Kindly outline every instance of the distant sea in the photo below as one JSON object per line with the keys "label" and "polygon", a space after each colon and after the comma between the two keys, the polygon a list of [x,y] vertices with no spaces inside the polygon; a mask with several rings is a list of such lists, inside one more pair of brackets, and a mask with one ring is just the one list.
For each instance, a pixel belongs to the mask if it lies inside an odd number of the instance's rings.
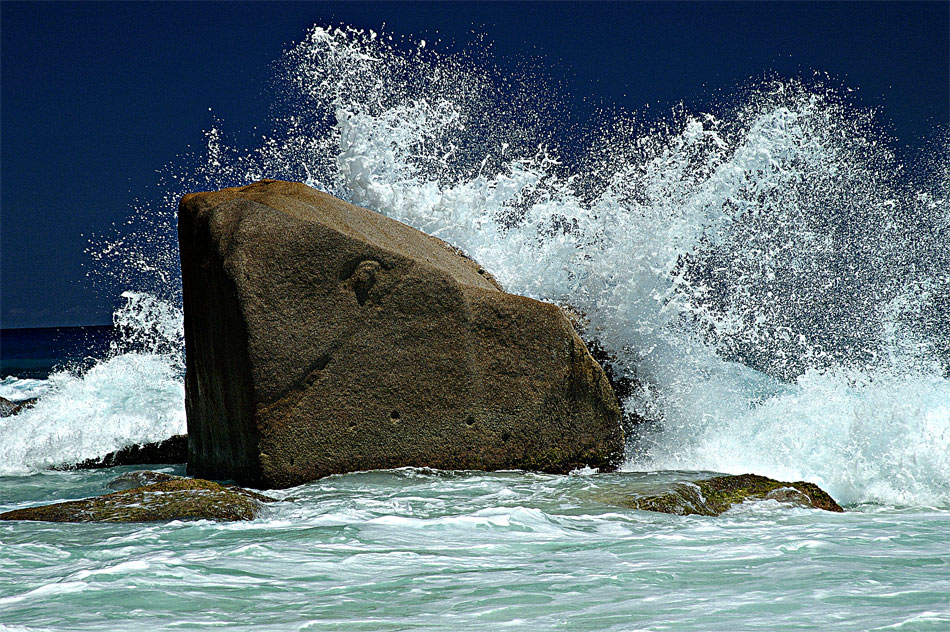
{"label": "distant sea", "polygon": [[96,359],[104,357],[110,345],[117,337],[112,325],[93,325],[89,326],[31,328],[10,328],[0,329],[0,377],[15,376],[22,378],[45,378],[56,369],[84,369],[94,365]]}

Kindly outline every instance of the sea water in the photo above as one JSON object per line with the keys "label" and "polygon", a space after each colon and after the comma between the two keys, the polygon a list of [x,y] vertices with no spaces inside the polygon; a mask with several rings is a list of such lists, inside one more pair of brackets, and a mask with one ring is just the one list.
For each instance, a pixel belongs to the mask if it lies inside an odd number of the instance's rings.
{"label": "sea water", "polygon": [[[17,358],[33,374],[3,375],[0,395],[12,400],[41,396],[33,408],[0,422],[0,510],[100,494],[122,469],[60,473],[46,468],[184,432],[183,353],[174,210],[179,195],[271,177],[299,180],[443,238],[468,252],[514,292],[569,306],[584,317],[587,335],[611,353],[613,368],[639,385],[623,405],[644,420],[629,436],[626,464],[618,474],[581,470],[569,476],[405,470],[348,474],[269,494],[281,499],[254,522],[117,525],[0,523],[0,629],[431,629],[454,630],[494,626],[570,630],[950,630],[950,163],[945,129],[908,170],[894,155],[874,116],[827,82],[773,78],[742,88],[706,113],[680,108],[658,123],[613,110],[578,128],[558,119],[558,94],[529,77],[503,76],[482,57],[444,56],[430,46],[373,32],[315,27],[282,57],[269,130],[251,149],[232,144],[223,122],[208,131],[205,155],[167,167],[153,202],[139,206],[130,228],[94,239],[89,248],[96,282],[125,292],[110,333],[93,334],[88,357],[65,351],[51,364],[47,352]],[[629,498],[710,472],[757,474],[818,483],[846,507],[845,515],[779,505],[772,501],[741,505],[718,517],[677,517],[629,509]]]}
{"label": "sea water", "polygon": [[[220,628],[238,630],[456,630],[499,628],[575,630],[946,630],[950,623],[947,536],[950,512],[936,508],[854,507],[846,514],[782,507],[772,501],[739,507],[717,518],[672,516],[631,510],[610,503],[618,497],[694,474],[689,472],[547,475],[516,472],[482,473],[406,469],[335,476],[272,495],[289,500],[270,506],[262,517],[248,523],[177,522],[149,525],[1,523],[0,617],[11,630],[167,630]],[[3,505],[8,506],[102,493],[108,480],[128,467],[104,472],[80,473],[48,472],[4,481]]]}

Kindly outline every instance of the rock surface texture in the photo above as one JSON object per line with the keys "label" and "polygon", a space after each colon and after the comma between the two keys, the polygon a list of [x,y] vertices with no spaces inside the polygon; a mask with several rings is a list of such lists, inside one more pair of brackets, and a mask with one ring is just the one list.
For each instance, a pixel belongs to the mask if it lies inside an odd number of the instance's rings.
{"label": "rock surface texture", "polygon": [[736,504],[751,500],[771,500],[837,512],[844,512],[833,498],[816,485],[802,481],[788,483],[753,474],[722,476],[677,485],[671,492],[655,496],[637,498],[628,504],[638,509],[683,515],[696,515],[717,516]]}
{"label": "rock surface texture", "polygon": [[225,486],[206,480],[175,478],[169,480],[86,499],[10,511],[0,514],[0,520],[18,520],[60,522],[148,522],[178,520],[197,520],[202,519],[224,521],[250,520],[257,516],[264,504],[275,500],[245,489]]}
{"label": "rock surface texture", "polygon": [[621,460],[623,447],[619,408],[603,373],[558,307],[504,292],[487,272],[444,242],[405,225],[297,183],[264,181],[244,187],[184,196],[179,208],[186,347],[186,403],[189,439],[189,472],[198,476],[234,480],[260,488],[287,487],[334,473],[406,466],[482,470],[516,468],[562,473],[583,465],[610,469]]}

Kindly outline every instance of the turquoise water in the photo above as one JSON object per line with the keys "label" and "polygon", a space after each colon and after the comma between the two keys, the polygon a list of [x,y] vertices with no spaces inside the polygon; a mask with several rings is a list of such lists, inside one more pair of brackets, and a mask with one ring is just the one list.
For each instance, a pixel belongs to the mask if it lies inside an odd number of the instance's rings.
{"label": "turquoise water", "polygon": [[[678,517],[618,507],[616,499],[657,490],[691,473],[629,473],[557,476],[510,472],[492,474],[404,469],[337,476],[272,494],[286,501],[271,506],[260,519],[247,523],[177,522],[149,525],[0,523],[0,620],[3,630],[201,630],[455,630],[501,628],[568,630],[947,630],[950,626],[950,511],[929,508],[853,507],[845,514],[779,506],[773,501],[743,505],[719,517]],[[104,493],[109,479],[130,467],[104,471],[46,473],[3,480],[1,508]]]}

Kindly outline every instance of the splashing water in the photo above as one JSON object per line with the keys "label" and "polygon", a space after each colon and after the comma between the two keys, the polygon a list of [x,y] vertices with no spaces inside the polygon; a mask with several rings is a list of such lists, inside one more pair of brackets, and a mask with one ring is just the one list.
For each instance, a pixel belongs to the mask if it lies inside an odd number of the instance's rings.
{"label": "splashing water", "polygon": [[[758,474],[815,481],[844,502],[950,505],[950,321],[950,193],[946,137],[934,151],[931,170],[919,165],[910,173],[891,153],[871,114],[853,107],[833,89],[791,80],[765,80],[711,114],[693,115],[681,108],[651,129],[629,116],[602,116],[605,122],[584,130],[564,127],[557,119],[558,97],[529,78],[503,76],[473,57],[440,55],[428,47],[368,31],[315,28],[282,58],[282,90],[269,131],[255,150],[231,147],[219,125],[207,133],[208,151],[199,168],[176,166],[166,172],[162,208],[140,207],[141,227],[164,254],[156,259],[132,235],[108,240],[93,248],[97,260],[118,260],[105,274],[149,273],[162,297],[175,304],[180,287],[170,213],[180,192],[244,184],[265,177],[299,180],[447,240],[473,256],[513,292],[571,306],[588,320],[587,334],[610,352],[615,370],[639,384],[624,406],[651,423],[641,426],[630,449],[628,469],[682,468]],[[163,324],[152,356],[173,375],[180,364],[180,326]],[[147,329],[157,320],[144,308],[136,312]]]}
{"label": "splashing water", "polygon": [[105,358],[87,371],[65,370],[52,374],[41,386],[34,381],[10,380],[11,387],[39,392],[41,398],[34,406],[0,422],[0,475],[19,474],[98,458],[130,445],[159,441],[185,432],[182,323],[180,310],[147,294],[123,293],[127,303],[113,314],[114,325],[123,335]]}

